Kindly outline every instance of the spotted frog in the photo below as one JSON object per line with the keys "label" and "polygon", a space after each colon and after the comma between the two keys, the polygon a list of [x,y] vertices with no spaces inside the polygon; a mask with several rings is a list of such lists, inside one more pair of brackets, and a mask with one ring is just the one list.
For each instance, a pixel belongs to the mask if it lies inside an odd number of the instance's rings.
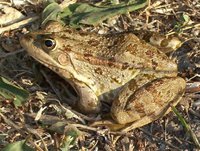
{"label": "spotted frog", "polygon": [[170,111],[170,105],[176,105],[180,100],[184,92],[186,85],[186,81],[182,78],[177,76],[177,64],[170,60],[167,55],[153,46],[140,39],[135,35],[131,33],[125,33],[106,35],[102,35],[75,30],[74,30],[56,25],[55,27],[51,25],[40,31],[31,32],[23,36],[20,41],[22,45],[32,57],[48,68],[52,70],[62,77],[72,85],[80,98],[75,105],[82,113],[97,113],[101,111],[102,107],[102,101],[112,104],[110,112],[113,120],[119,124],[124,124],[136,122],[140,123],[135,127],[140,127],[153,121]]}

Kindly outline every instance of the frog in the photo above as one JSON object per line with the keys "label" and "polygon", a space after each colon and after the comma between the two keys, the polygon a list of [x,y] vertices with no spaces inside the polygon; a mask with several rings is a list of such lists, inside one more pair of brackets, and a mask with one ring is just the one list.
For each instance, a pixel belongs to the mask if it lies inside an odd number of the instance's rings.
{"label": "frog", "polygon": [[185,91],[186,83],[184,79],[178,76],[177,64],[168,57],[164,52],[141,39],[131,32],[101,35],[97,33],[89,32],[68,28],[56,23],[45,27],[44,29],[27,33],[20,40],[21,45],[28,53],[31,56],[42,64],[56,73],[67,81],[75,90],[79,96],[79,100],[75,104],[75,108],[81,112],[87,114],[96,114],[101,112],[102,108],[102,103],[105,102],[110,105],[110,114],[114,122],[121,125],[125,125],[131,123],[138,123],[135,128],[145,125],[154,121],[164,115],[170,112],[170,106],[173,105],[173,106],[177,105]]}

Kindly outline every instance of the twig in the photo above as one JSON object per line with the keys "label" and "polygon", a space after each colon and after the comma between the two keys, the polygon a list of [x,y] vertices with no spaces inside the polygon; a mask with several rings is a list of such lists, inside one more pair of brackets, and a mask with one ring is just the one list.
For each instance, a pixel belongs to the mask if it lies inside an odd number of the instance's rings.
{"label": "twig", "polygon": [[8,2],[0,2],[0,4],[9,5],[7,6],[12,6],[12,4]]}
{"label": "twig", "polygon": [[[10,120],[0,112],[0,116],[4,121],[5,123],[13,128],[19,132],[22,136],[26,138],[26,136],[27,136],[25,132],[27,131],[22,130],[24,129],[20,127],[15,123]],[[31,141],[29,140],[28,142],[34,146],[35,146],[35,149],[36,147],[38,151],[44,151],[42,149]]]}
{"label": "twig", "polygon": [[21,135],[26,136],[25,132],[16,124],[10,120],[5,116],[1,113],[0,112],[0,116],[4,121],[4,122],[19,132],[20,132]]}
{"label": "twig", "polygon": [[158,137],[153,135],[146,131],[142,128],[139,128],[139,130],[140,130],[145,133],[145,134],[150,136],[151,137],[152,137],[161,142],[165,144],[178,151],[180,151],[180,149],[176,147],[169,143],[162,140]]}
{"label": "twig", "polygon": [[48,151],[47,147],[43,139],[38,133],[37,131],[36,133],[36,130],[26,127],[24,128],[30,133],[38,137],[38,139],[39,137],[44,147],[45,151]]}
{"label": "twig", "polygon": [[6,31],[17,29],[21,27],[23,27],[32,22],[37,21],[35,20],[39,19],[39,16],[37,15],[38,16],[34,15],[36,16],[26,17],[22,20],[18,22],[14,23],[11,25],[4,27],[0,28],[0,34]]}
{"label": "twig", "polygon": [[93,131],[96,131],[97,133],[98,129],[96,128],[95,128],[87,126],[80,124],[69,124],[75,126],[76,127],[85,129]]}
{"label": "twig", "polygon": [[[185,26],[187,27],[180,29],[183,31],[193,28],[200,28],[200,23],[197,24],[188,26]],[[172,32],[170,32],[165,35],[167,36],[172,35],[178,32],[174,31]]]}
{"label": "twig", "polygon": [[200,91],[200,82],[193,82],[191,83],[187,83],[186,90],[187,93],[195,93]]}
{"label": "twig", "polygon": [[15,51],[8,53],[7,53],[0,55],[0,59],[5,58],[9,56],[16,55],[14,54],[20,53],[24,51],[24,49],[20,49],[20,50]]}

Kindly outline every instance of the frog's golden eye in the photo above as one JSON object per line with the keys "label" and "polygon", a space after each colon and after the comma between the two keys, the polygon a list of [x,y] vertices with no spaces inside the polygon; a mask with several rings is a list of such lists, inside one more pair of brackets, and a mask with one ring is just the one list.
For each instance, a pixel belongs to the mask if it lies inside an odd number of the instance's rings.
{"label": "frog's golden eye", "polygon": [[47,51],[49,51],[54,50],[54,49],[56,45],[56,41],[53,39],[44,39],[42,43],[42,48]]}

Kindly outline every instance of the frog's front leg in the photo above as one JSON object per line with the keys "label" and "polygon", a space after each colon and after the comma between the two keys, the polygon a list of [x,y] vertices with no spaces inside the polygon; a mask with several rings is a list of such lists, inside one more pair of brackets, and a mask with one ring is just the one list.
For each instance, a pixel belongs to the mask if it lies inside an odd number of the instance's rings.
{"label": "frog's front leg", "polygon": [[93,90],[86,85],[86,84],[76,80],[73,80],[73,84],[72,82],[71,84],[75,89],[79,96],[79,100],[76,104],[75,108],[78,108],[81,112],[86,113],[98,113],[100,111],[101,107],[101,103],[96,95]]}
{"label": "frog's front leg", "polygon": [[[184,91],[186,85],[184,79],[183,79],[179,77],[172,77],[170,78],[162,78],[154,80],[146,84],[138,89],[134,88],[135,85],[137,85],[137,82],[133,80],[128,83],[125,86],[119,95],[114,101],[111,110],[111,114],[114,120],[120,124],[124,124],[132,122],[137,122],[142,124],[138,125],[136,127],[140,127],[153,121],[159,118],[165,110],[166,115],[170,110],[169,108],[169,104],[175,105],[179,102],[182,95],[183,95]],[[149,120],[144,121],[142,120],[147,119]]]}

